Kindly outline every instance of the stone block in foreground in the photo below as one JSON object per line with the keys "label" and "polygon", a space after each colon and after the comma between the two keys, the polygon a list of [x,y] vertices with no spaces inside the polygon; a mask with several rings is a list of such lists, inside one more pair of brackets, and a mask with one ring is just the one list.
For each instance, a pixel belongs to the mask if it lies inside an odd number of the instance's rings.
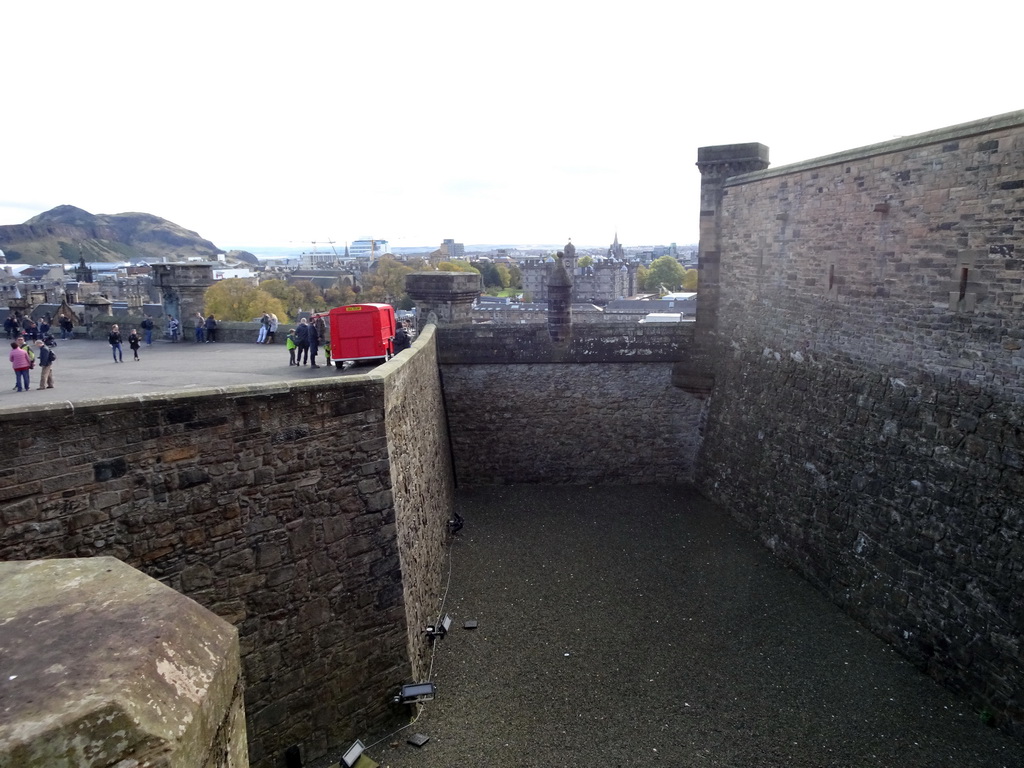
{"label": "stone block in foreground", "polygon": [[119,765],[153,768],[244,768],[248,762],[237,631],[230,624],[185,596],[111,557],[0,563],[0,768],[60,768]]}

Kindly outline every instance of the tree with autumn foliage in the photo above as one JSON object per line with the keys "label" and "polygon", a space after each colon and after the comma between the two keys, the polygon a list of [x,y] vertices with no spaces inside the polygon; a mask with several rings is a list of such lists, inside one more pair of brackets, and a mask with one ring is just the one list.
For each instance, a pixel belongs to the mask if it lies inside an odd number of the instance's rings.
{"label": "tree with autumn foliage", "polygon": [[282,319],[288,318],[287,306],[279,299],[264,290],[253,285],[250,281],[238,278],[231,278],[218,281],[208,288],[204,295],[204,305],[205,313],[215,315],[219,320],[234,321],[249,321],[260,317],[264,312],[276,314]]}

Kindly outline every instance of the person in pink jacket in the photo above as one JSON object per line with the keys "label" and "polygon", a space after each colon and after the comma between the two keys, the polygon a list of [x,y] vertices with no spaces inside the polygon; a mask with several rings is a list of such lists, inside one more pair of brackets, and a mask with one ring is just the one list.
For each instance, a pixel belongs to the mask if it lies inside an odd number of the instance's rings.
{"label": "person in pink jacket", "polygon": [[14,389],[18,391],[28,391],[30,388],[30,382],[29,373],[32,361],[27,351],[19,346],[17,342],[11,342],[11,350],[9,357],[16,376],[16,385]]}

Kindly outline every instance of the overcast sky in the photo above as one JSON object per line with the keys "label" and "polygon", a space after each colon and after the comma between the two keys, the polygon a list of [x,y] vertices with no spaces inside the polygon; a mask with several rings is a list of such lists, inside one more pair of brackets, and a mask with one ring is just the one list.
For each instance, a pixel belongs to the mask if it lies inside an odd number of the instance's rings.
{"label": "overcast sky", "polygon": [[624,245],[696,242],[698,229],[698,146],[755,141],[769,145],[774,166],[1024,108],[1014,37],[1024,18],[1019,0],[948,6],[927,2],[686,2],[663,0],[612,3],[520,0],[515,3],[333,0],[329,2],[124,1],[6,3],[0,47],[4,108],[0,124],[0,224],[15,224],[63,203],[95,213],[152,212],[198,233],[223,248],[383,238],[395,245],[435,245],[448,236],[464,243],[565,243],[606,246],[617,233]]}

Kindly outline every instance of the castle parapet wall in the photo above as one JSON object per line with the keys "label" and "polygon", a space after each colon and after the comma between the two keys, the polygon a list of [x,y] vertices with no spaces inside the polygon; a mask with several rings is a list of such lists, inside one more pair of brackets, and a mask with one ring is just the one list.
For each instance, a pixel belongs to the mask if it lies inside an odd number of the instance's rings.
{"label": "castle parapet wall", "polygon": [[59,404],[0,414],[0,431],[9,436],[0,465],[0,560],[110,556],[129,564],[198,602],[237,628],[244,675],[250,763],[259,768],[280,768],[285,751],[294,746],[308,763],[402,719],[389,700],[398,687],[427,673],[429,647],[422,631],[439,598],[446,525],[451,516],[453,485],[432,325],[427,327],[411,349],[363,375]]}

